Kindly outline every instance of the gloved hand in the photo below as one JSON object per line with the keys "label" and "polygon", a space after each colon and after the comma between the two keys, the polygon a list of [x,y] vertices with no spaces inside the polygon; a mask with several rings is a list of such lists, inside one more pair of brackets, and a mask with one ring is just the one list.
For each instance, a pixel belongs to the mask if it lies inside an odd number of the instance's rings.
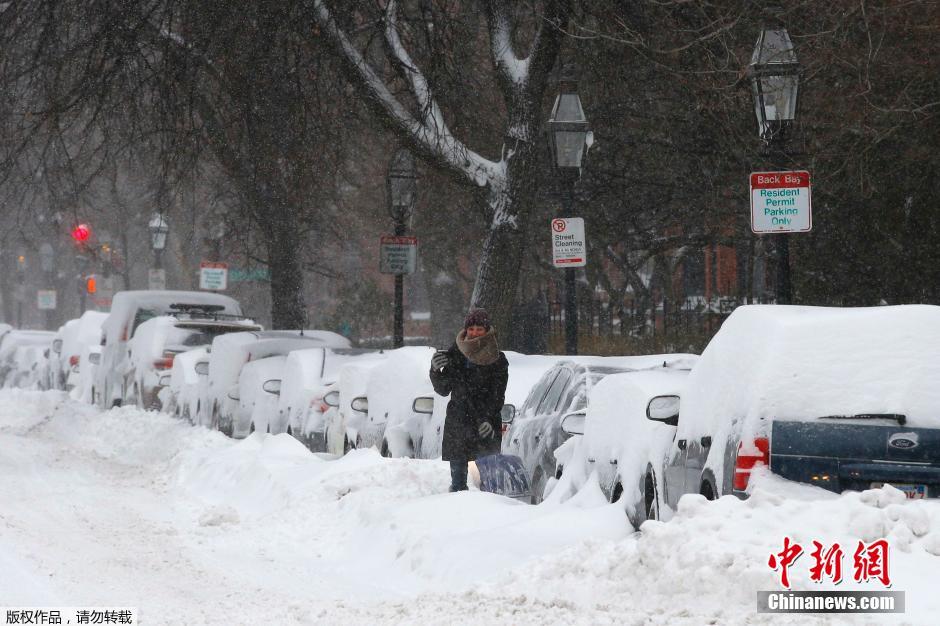
{"label": "gloved hand", "polygon": [[450,362],[448,354],[444,351],[437,351],[433,356],[431,361],[432,369],[437,370],[441,370],[448,366]]}
{"label": "gloved hand", "polygon": [[490,438],[493,434],[494,430],[491,424],[487,422],[484,422],[479,425],[478,430],[480,437],[486,439]]}

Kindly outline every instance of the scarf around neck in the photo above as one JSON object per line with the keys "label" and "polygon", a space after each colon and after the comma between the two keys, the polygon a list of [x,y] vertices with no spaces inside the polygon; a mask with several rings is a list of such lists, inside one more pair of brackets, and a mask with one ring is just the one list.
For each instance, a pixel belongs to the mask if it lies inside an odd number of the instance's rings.
{"label": "scarf around neck", "polygon": [[456,344],[461,353],[470,361],[475,365],[482,366],[493,364],[499,359],[500,353],[497,343],[495,329],[491,329],[483,336],[473,339],[466,339],[466,330],[462,330],[458,335],[456,339]]}

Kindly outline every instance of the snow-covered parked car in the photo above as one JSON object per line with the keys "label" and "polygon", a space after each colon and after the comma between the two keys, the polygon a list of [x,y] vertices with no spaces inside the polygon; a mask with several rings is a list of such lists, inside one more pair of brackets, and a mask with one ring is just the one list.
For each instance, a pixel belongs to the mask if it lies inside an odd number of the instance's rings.
{"label": "snow-covered parked car", "polygon": [[81,358],[86,346],[100,346],[102,334],[102,326],[109,313],[94,311],[86,311],[79,319],[72,320],[62,327],[57,335],[61,342],[57,365],[60,368],[65,367],[64,371],[56,374],[64,376],[62,385],[55,388],[71,391],[79,384],[83,364]]}
{"label": "snow-covered parked car", "polygon": [[286,355],[281,354],[250,361],[243,366],[239,375],[238,390],[238,406],[234,415],[231,437],[243,438],[254,432],[270,432],[270,423],[277,413],[278,400],[282,377],[287,359]]}
{"label": "snow-covered parked car", "polygon": [[120,405],[125,398],[131,397],[132,377],[133,370],[129,365],[128,344],[141,324],[150,319],[177,311],[189,305],[194,305],[221,315],[242,316],[240,303],[230,297],[214,293],[186,291],[123,291],[113,295],[111,312],[102,327],[104,341],[101,361],[95,386],[99,404],[103,408]]}
{"label": "snow-covered parked car", "polygon": [[271,434],[286,432],[289,426],[293,435],[314,452],[327,451],[324,413],[330,407],[323,401],[327,387],[336,381],[342,366],[363,357],[368,357],[375,350],[352,348],[312,348],[290,352],[288,356],[280,386],[277,416],[271,427]]}
{"label": "snow-covered parked car", "polygon": [[209,375],[206,400],[201,406],[198,418],[199,423],[216,428],[231,437],[239,401],[239,377],[242,367],[250,361],[277,355],[285,356],[293,351],[316,347],[350,348],[350,341],[337,333],[319,330],[292,331],[263,331],[231,333],[217,337],[212,342],[209,359]]}
{"label": "snow-covered parked car", "polygon": [[[559,481],[552,491],[553,498],[565,499],[583,488],[595,488],[596,483],[610,502],[621,502],[630,521],[637,527],[647,519],[663,519],[656,495],[661,488],[659,468],[676,432],[675,426],[647,419],[647,408],[651,399],[658,396],[681,397],[690,370],[661,368],[609,375],[598,382],[591,391],[586,407],[562,418],[561,427],[571,437],[555,451],[557,466],[555,478]],[[665,519],[671,516],[666,512]]]}
{"label": "snow-covered parked car", "polygon": [[91,404],[98,404],[99,402],[96,396],[95,382],[97,377],[97,369],[100,365],[101,355],[101,344],[86,344],[82,346],[76,371],[70,373],[70,384],[73,385],[69,395],[74,399]]}
{"label": "snow-covered parked car", "polygon": [[369,421],[363,425],[367,437],[379,442],[379,448],[383,456],[394,457],[414,457],[421,449],[422,441],[430,415],[414,411],[415,398],[433,396],[433,388],[429,378],[430,364],[435,348],[427,346],[407,346],[386,352],[388,358],[371,370],[367,387]]}
{"label": "snow-covered parked car", "polygon": [[0,337],[0,379],[3,387],[15,387],[20,386],[29,387],[38,386],[43,374],[46,370],[47,351],[51,349],[52,342],[55,338],[55,333],[50,331],[22,330],[13,330]]}
{"label": "snow-covered parked car", "polygon": [[382,430],[378,428],[367,428],[370,419],[368,408],[368,382],[372,371],[387,359],[388,352],[381,351],[364,355],[341,366],[334,388],[338,391],[336,407],[332,407],[323,413],[325,426],[327,452],[339,455],[353,448],[367,448],[381,445]]}
{"label": "snow-covered parked car", "polygon": [[172,314],[155,317],[140,324],[128,345],[127,373],[125,377],[131,384],[123,400],[125,404],[132,403],[142,408],[159,410],[162,406],[160,390],[170,384],[170,372],[176,355],[196,347],[210,345],[217,336],[235,332],[258,331],[262,328],[250,320],[234,315],[219,315],[211,305],[207,309],[197,305],[171,305]]}
{"label": "snow-covered parked car", "polygon": [[564,416],[582,409],[587,405],[588,395],[595,384],[607,375],[623,372],[666,367],[688,369],[694,361],[695,355],[677,354],[618,357],[567,357],[548,370],[533,387],[502,440],[503,453],[520,457],[529,477],[533,504],[542,500],[550,480],[554,478],[556,466],[554,451],[570,436],[561,429],[561,421]]}
{"label": "snow-covered parked car", "polygon": [[763,465],[782,478],[808,483],[831,491],[864,490],[890,483],[912,498],[940,497],[940,357],[940,307],[927,305],[844,308],[756,305],[737,307],[714,336],[693,369],[680,402],[667,395],[653,399],[648,407],[651,419],[678,423],[675,441],[670,445],[662,471],[661,503],[673,508],[684,493],[698,493],[710,499],[729,494],[745,497],[753,467]]}
{"label": "snow-covered parked car", "polygon": [[179,353],[175,356],[170,372],[169,385],[160,390],[159,397],[165,411],[173,414],[180,419],[185,419],[194,425],[201,403],[205,400],[208,384],[209,346],[201,346]]}
{"label": "snow-covered parked car", "polygon": [[[528,355],[506,350],[505,355],[509,364],[507,385],[502,413],[503,418],[502,433],[504,437],[517,412],[521,408],[529,392],[543,374],[565,357],[545,355]],[[414,411],[421,413],[430,413],[431,417],[426,423],[421,449],[417,455],[421,458],[437,458],[441,456],[443,429],[447,408],[450,398],[435,394],[414,399]]]}

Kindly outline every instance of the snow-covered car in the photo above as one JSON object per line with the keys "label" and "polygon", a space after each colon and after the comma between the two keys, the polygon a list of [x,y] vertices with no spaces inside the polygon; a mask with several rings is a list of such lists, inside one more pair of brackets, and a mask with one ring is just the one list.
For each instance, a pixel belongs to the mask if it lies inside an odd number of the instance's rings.
{"label": "snow-covered car", "polygon": [[21,330],[13,330],[3,335],[0,339],[0,377],[3,387],[28,386],[38,385],[42,374],[45,370],[46,351],[50,349],[56,333],[49,331]]}
{"label": "snow-covered car", "polygon": [[169,385],[160,390],[159,396],[165,410],[193,424],[199,412],[201,404],[205,400],[208,384],[209,346],[201,346],[180,353],[175,356],[170,372]]}
{"label": "snow-covered car", "polygon": [[239,375],[238,390],[239,402],[234,416],[231,437],[236,438],[243,438],[254,432],[269,432],[270,421],[277,415],[278,396],[281,386],[281,380],[287,359],[286,355],[281,354],[250,361],[243,366]]}
{"label": "snow-covered car", "polygon": [[336,407],[332,407],[324,413],[327,452],[339,455],[353,448],[367,448],[381,445],[382,430],[378,428],[367,428],[370,419],[368,408],[368,383],[372,370],[387,359],[388,353],[382,351],[364,355],[343,365],[340,369],[335,386],[337,392]]}
{"label": "snow-covered car", "polygon": [[337,380],[341,366],[362,357],[368,357],[374,350],[350,348],[310,348],[289,353],[280,386],[277,416],[271,426],[271,434],[286,433],[289,426],[293,435],[313,451],[318,452],[327,451],[325,432],[326,426],[324,415],[329,406],[323,401],[326,388]]}
{"label": "snow-covered car", "polygon": [[250,361],[276,355],[286,356],[292,351],[315,347],[350,348],[350,341],[337,333],[319,330],[282,331],[233,332],[213,339],[210,352],[208,381],[206,401],[202,403],[198,417],[199,423],[219,430],[231,436],[239,400],[238,391],[239,375],[243,366]]}
{"label": "snow-covered car", "polygon": [[647,419],[647,408],[651,398],[659,396],[681,396],[690,370],[669,368],[610,374],[598,382],[590,392],[587,407],[562,417],[561,428],[571,437],[555,451],[557,466],[555,478],[559,481],[552,491],[553,497],[565,499],[587,485],[593,489],[595,482],[610,502],[621,502],[630,521],[637,527],[647,519],[662,519],[656,495],[661,486],[658,469],[675,435],[676,427]]}
{"label": "snow-covered car", "polygon": [[662,469],[661,504],[674,508],[682,495],[695,492],[710,499],[729,494],[745,497],[753,467],[762,464],[781,477],[834,491],[863,490],[890,483],[912,498],[940,497],[940,357],[940,307],[925,305],[846,308],[753,305],[736,308],[709,343],[689,377],[687,388],[679,401],[667,395],[652,399],[649,406],[650,419],[679,423]]}
{"label": "snow-covered car", "polygon": [[62,386],[55,388],[69,390],[78,386],[82,367],[81,356],[86,346],[100,346],[102,333],[102,325],[108,317],[107,313],[95,311],[86,311],[79,319],[72,320],[63,326],[57,335],[57,339],[61,339],[60,349],[58,353],[58,367],[63,368],[64,381]]}
{"label": "snow-covered car", "polygon": [[216,336],[235,332],[258,331],[262,328],[250,320],[233,315],[217,316],[212,311],[191,305],[177,306],[172,315],[154,317],[140,324],[129,343],[126,380],[132,381],[123,400],[125,404],[134,404],[147,409],[162,409],[159,391],[170,384],[170,372],[176,355],[195,347],[210,345]]}
{"label": "snow-covered car", "polygon": [[430,415],[414,411],[415,398],[433,396],[433,389],[429,378],[430,364],[435,348],[427,346],[407,346],[386,352],[388,358],[371,370],[367,386],[368,409],[369,421],[363,426],[369,438],[380,442],[379,448],[383,456],[394,457],[413,457],[421,448],[422,441]]}
{"label": "snow-covered car", "polygon": [[533,504],[541,501],[556,469],[554,451],[570,436],[561,429],[561,420],[566,415],[584,408],[591,390],[596,383],[607,375],[628,371],[667,367],[687,370],[694,361],[695,355],[677,354],[618,357],[567,357],[548,370],[533,387],[502,441],[503,453],[520,457],[529,477]]}
{"label": "snow-covered car", "polygon": [[72,387],[70,395],[73,399],[90,404],[97,404],[95,384],[97,371],[101,358],[101,344],[85,344],[82,349],[74,372],[70,372],[70,383]]}
{"label": "snow-covered car", "polygon": [[[543,374],[564,357],[544,355],[528,355],[506,350],[505,355],[509,364],[507,385],[502,413],[503,417],[502,434],[505,435],[515,416],[516,412],[522,405],[531,389]],[[450,398],[435,394],[414,399],[414,411],[421,413],[431,413],[431,418],[426,423],[421,448],[418,454],[419,458],[436,458],[441,456],[443,427],[446,416],[446,409]]]}
{"label": "snow-covered car", "polygon": [[65,389],[66,382],[70,367],[68,358],[63,355],[64,334],[78,325],[79,319],[73,319],[68,321],[57,330],[53,339],[47,361],[46,381],[45,386],[49,389],[55,389],[60,390]]}
{"label": "snow-covered car", "polygon": [[133,371],[129,364],[128,344],[141,324],[152,318],[168,314],[188,305],[210,308],[219,315],[242,316],[241,307],[237,301],[230,297],[215,293],[187,291],[123,291],[114,295],[110,312],[102,327],[104,341],[101,361],[95,385],[100,407],[104,408],[119,405],[129,396],[133,381],[129,376]]}

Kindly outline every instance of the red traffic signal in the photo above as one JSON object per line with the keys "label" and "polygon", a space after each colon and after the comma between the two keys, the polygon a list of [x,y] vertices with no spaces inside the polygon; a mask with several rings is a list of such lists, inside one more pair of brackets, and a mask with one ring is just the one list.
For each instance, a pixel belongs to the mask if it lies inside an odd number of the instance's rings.
{"label": "red traffic signal", "polygon": [[97,294],[97,281],[96,276],[92,275],[86,278],[86,290],[88,294]]}
{"label": "red traffic signal", "polygon": [[73,228],[71,232],[71,235],[74,240],[79,243],[84,243],[89,239],[91,231],[89,226],[85,224],[79,224]]}

